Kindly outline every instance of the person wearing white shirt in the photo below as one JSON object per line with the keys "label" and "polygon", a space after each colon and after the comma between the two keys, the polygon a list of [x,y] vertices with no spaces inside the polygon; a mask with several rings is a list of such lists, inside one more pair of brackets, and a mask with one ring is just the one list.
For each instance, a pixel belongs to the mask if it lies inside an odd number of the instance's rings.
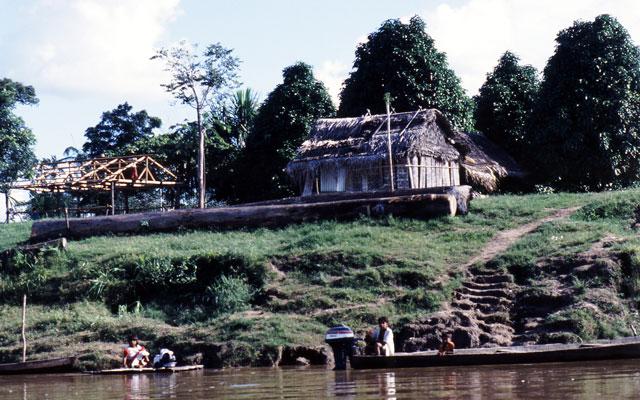
{"label": "person wearing white shirt", "polygon": [[393,337],[393,333],[389,325],[388,319],[385,317],[380,317],[378,320],[378,328],[377,326],[373,333],[373,338],[375,341],[375,346],[376,354],[379,355],[392,356],[395,352]]}

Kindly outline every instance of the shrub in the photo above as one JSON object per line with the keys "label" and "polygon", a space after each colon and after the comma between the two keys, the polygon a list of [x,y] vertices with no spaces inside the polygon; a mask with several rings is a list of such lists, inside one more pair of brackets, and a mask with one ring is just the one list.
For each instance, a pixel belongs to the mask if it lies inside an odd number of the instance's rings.
{"label": "shrub", "polygon": [[253,290],[244,277],[238,277],[222,275],[210,286],[206,289],[205,296],[205,302],[213,306],[218,312],[225,313],[231,313],[248,309],[253,295]]}
{"label": "shrub", "polygon": [[394,302],[403,312],[413,312],[419,310],[424,310],[429,312],[437,310],[444,299],[442,293],[433,291],[426,291],[422,289],[407,290],[404,295],[394,301]]}
{"label": "shrub", "polygon": [[383,285],[381,276],[379,272],[374,269],[369,268],[362,271],[358,271],[351,275],[347,276],[343,279],[339,281],[341,286],[345,287],[358,288],[372,288],[379,287]]}
{"label": "shrub", "polygon": [[575,218],[587,221],[593,221],[607,219],[628,220],[634,218],[634,213],[640,202],[639,196],[623,196],[618,194],[610,196],[588,203],[575,213]]}

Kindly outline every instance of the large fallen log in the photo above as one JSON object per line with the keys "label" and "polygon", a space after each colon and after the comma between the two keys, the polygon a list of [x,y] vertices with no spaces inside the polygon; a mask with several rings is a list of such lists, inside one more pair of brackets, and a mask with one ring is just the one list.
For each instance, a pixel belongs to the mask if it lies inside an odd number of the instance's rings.
{"label": "large fallen log", "polygon": [[355,199],[315,203],[262,205],[178,210],[167,212],[156,212],[86,218],[74,218],[67,220],[44,220],[34,222],[32,226],[31,241],[40,241],[60,237],[78,238],[108,234],[136,234],[148,232],[173,231],[179,229],[229,229],[249,227],[275,227],[293,223],[323,219],[350,219],[363,215],[378,216],[391,214],[397,216],[425,217],[455,215],[457,207],[455,197],[450,194],[419,194],[421,195],[398,196],[379,198]]}
{"label": "large fallen log", "polygon": [[456,214],[466,214],[471,200],[471,193],[472,187],[467,185],[460,185],[456,186],[447,186],[413,189],[397,189],[393,192],[387,191],[355,192],[331,192],[302,196],[291,197],[279,199],[239,204],[233,207],[239,207],[265,205],[312,203],[328,202],[355,199],[364,199],[394,197],[403,196],[425,194],[452,194],[456,198],[457,204],[457,209]]}

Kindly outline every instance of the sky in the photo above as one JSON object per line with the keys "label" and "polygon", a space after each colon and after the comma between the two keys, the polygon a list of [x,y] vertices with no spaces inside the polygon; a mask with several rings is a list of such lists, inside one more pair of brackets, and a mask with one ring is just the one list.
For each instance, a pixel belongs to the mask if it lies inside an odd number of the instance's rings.
{"label": "sky", "polygon": [[283,68],[298,61],[313,65],[315,75],[324,82],[336,103],[341,84],[351,70],[356,47],[386,19],[397,18],[405,21],[417,14],[425,20],[427,33],[433,37],[437,48],[447,54],[450,67],[456,72],[469,95],[475,95],[503,51],[510,50],[520,56],[522,61],[541,70],[553,52],[557,33],[579,19],[590,20],[603,12],[615,16],[627,29],[636,43],[640,43],[640,2],[636,0],[399,0],[392,1],[352,0],[84,0],[0,0],[0,78],[8,78],[33,86],[40,101],[37,106],[19,107],[17,112],[37,136],[37,157],[60,156],[66,147],[82,147],[86,128],[97,125],[103,113],[126,101],[137,110],[144,109],[163,120],[162,133],[174,124],[194,117],[192,109],[174,102],[160,85],[169,80],[161,62],[149,59],[157,49],[173,45],[182,40],[203,46],[220,42],[242,60],[240,74],[243,87],[251,87],[264,98],[281,81]]}

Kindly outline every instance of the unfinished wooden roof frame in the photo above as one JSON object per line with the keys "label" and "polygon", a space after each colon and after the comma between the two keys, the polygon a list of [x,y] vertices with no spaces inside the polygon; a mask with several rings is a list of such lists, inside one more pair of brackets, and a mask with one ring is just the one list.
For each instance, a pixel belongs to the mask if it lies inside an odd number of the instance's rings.
{"label": "unfinished wooden roof frame", "polygon": [[35,170],[35,177],[30,180],[20,181],[12,185],[12,189],[20,189],[38,192],[91,191],[107,191],[117,188],[136,188],[143,189],[148,188],[173,187],[180,184],[175,174],[162,165],[150,155],[133,155],[129,156],[94,158],[85,160],[67,160],[40,163]]}

